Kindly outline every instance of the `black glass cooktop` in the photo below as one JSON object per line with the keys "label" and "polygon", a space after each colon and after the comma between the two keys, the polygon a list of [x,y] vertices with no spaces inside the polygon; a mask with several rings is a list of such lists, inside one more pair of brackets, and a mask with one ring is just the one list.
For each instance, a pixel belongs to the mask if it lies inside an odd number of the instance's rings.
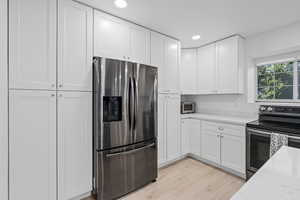
{"label": "black glass cooktop", "polygon": [[261,129],[275,132],[288,134],[295,135],[300,135],[300,124],[291,123],[275,122],[261,121],[258,120],[254,121],[247,123],[247,127],[252,128]]}

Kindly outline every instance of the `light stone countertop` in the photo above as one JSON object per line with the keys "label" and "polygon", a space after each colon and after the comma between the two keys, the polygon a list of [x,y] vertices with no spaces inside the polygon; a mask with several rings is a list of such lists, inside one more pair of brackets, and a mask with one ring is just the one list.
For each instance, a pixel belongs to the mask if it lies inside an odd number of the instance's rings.
{"label": "light stone countertop", "polygon": [[244,126],[246,125],[246,123],[256,120],[258,119],[254,117],[237,116],[233,116],[227,115],[228,116],[223,115],[211,114],[197,113],[193,113],[191,114],[181,114],[181,119],[193,118],[216,122],[227,123]]}
{"label": "light stone countertop", "polygon": [[268,160],[262,168],[258,170],[258,171],[230,200],[300,200],[300,149],[289,147],[284,146],[272,157]]}

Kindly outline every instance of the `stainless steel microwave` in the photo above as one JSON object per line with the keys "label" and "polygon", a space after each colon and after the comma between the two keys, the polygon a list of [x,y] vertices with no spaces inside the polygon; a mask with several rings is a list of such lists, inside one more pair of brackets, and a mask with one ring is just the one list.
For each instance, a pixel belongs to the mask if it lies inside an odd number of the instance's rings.
{"label": "stainless steel microwave", "polygon": [[184,114],[191,113],[195,113],[196,109],[196,104],[193,102],[181,102],[181,113]]}

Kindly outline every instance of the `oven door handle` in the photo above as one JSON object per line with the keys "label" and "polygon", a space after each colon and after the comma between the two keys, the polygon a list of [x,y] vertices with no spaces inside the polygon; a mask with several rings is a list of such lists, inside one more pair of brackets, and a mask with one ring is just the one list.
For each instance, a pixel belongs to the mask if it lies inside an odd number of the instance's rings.
{"label": "oven door handle", "polygon": [[[271,132],[267,132],[254,129],[252,129],[248,128],[247,131],[251,131],[251,132],[263,134],[267,135],[271,135],[272,133]],[[251,133],[250,132],[250,134],[251,134]]]}

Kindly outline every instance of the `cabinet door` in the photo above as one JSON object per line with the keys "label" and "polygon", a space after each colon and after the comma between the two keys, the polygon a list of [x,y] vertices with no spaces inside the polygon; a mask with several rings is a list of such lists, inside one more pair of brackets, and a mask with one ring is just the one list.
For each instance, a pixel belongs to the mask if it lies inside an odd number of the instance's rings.
{"label": "cabinet door", "polygon": [[10,17],[9,24],[9,41],[10,45],[9,52],[9,58],[10,68],[9,72],[10,88],[33,89],[48,89],[46,90],[56,89],[56,4],[57,0],[9,0],[9,13]]}
{"label": "cabinet door", "polygon": [[180,44],[179,42],[175,40],[170,38],[166,38],[165,41],[165,65],[166,69],[164,74],[162,74],[164,77],[165,81],[163,81],[163,85],[161,85],[162,91],[173,92],[178,92],[179,90],[179,54]]}
{"label": "cabinet door", "polygon": [[190,125],[190,119],[182,119],[181,122],[181,154],[184,155],[190,153],[190,140],[189,140],[191,128]]}
{"label": "cabinet door", "polygon": [[130,56],[129,60],[135,62],[137,62],[143,64],[150,64],[150,31],[141,27],[131,25],[130,30]]}
{"label": "cabinet door", "polygon": [[70,0],[61,0],[59,3],[59,23],[58,34],[59,32],[58,41],[58,90],[69,90],[92,91],[92,37],[93,10],[88,7]]}
{"label": "cabinet door", "polygon": [[64,200],[73,199],[73,198],[89,192],[92,190],[92,120],[92,94],[88,92],[59,92],[58,95],[58,179],[59,177],[58,188],[59,200]]}
{"label": "cabinet door", "polygon": [[218,164],[220,163],[220,138],[219,133],[208,130],[202,130],[201,137],[201,155],[203,158]]}
{"label": "cabinet door", "polygon": [[198,47],[197,54],[198,58],[197,69],[197,90],[199,94],[207,94],[216,93],[216,47],[215,43],[210,45],[206,46],[199,48]]}
{"label": "cabinet door", "polygon": [[245,148],[246,150],[245,143],[245,138],[241,137],[237,137],[223,134],[221,137],[222,137],[221,142],[221,165],[239,172],[243,174],[245,174]]}
{"label": "cabinet door", "polygon": [[165,79],[166,74],[165,59],[164,40],[165,36],[162,35],[154,32],[151,32],[151,60],[150,64],[158,68],[158,89],[160,92],[165,84],[165,83],[166,77]]}
{"label": "cabinet door", "polygon": [[180,125],[180,96],[178,95],[170,95],[167,97],[167,101],[166,106],[167,104],[166,113],[166,117],[167,143],[167,159],[168,161],[173,160],[180,157],[181,148]]}
{"label": "cabinet door", "polygon": [[186,49],[182,50],[181,62],[180,69],[180,80],[181,90],[182,94],[194,94],[196,93],[197,79],[197,50],[195,49]]}
{"label": "cabinet door", "polygon": [[119,19],[109,15],[103,13],[99,11],[94,11],[94,56],[107,57],[107,58],[120,59],[124,60],[128,58],[130,50],[130,33],[129,26],[123,21]]}
{"label": "cabinet door", "polygon": [[166,99],[165,95],[158,95],[158,165],[160,165],[166,162],[166,123],[165,125],[166,119],[166,115],[165,117],[166,109]]}
{"label": "cabinet door", "polygon": [[194,154],[198,156],[201,156],[201,124],[200,120],[195,119],[191,119],[189,120],[189,124],[190,130],[189,135],[190,153]]}
{"label": "cabinet door", "polygon": [[238,38],[236,37],[232,37],[227,39],[217,42],[217,68],[218,72],[217,81],[217,85],[218,93],[236,93],[238,90]]}
{"label": "cabinet door", "polygon": [[9,176],[10,200],[18,200],[23,199],[38,200],[43,199],[48,200],[52,200],[56,199],[56,101],[55,92],[47,91],[11,91],[10,94],[10,148],[9,153],[10,163]]}

